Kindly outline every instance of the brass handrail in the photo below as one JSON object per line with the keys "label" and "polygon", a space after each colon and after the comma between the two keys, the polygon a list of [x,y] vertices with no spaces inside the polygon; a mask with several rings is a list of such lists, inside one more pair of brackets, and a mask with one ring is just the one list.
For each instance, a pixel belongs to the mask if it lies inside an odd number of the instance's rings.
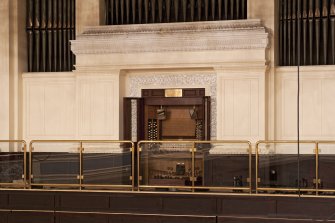
{"label": "brass handrail", "polygon": [[0,183],[0,186],[5,187],[23,187],[23,189],[26,189],[28,185],[27,182],[27,145],[26,141],[22,140],[0,140],[0,143],[19,143],[23,146],[21,149],[23,153],[23,173],[22,177],[23,183]]}
{"label": "brass handrail", "polygon": [[[140,141],[138,144],[138,151],[137,155],[138,159],[137,161],[138,177],[138,192],[142,189],[151,188],[162,188],[185,189],[191,189],[194,193],[197,189],[220,190],[241,191],[245,191],[252,194],[252,179],[251,181],[252,175],[252,145],[250,141],[242,140],[218,140],[196,141],[183,141],[169,140],[151,141],[145,140],[147,141]],[[236,187],[230,186],[232,187],[208,186],[195,186],[195,157],[197,149],[196,149],[198,144],[220,144],[224,145],[231,144],[246,144],[248,148],[248,169],[249,167],[248,174],[248,187]],[[141,156],[140,154],[142,151],[142,144],[188,144],[192,147],[191,151],[191,157],[192,175],[191,179],[192,185],[190,186],[174,186],[152,185],[141,185],[141,170],[140,166],[141,160],[140,161]]]}
{"label": "brass handrail", "polygon": [[[29,145],[30,148],[29,153],[30,151],[29,181],[29,188],[32,188],[32,186],[40,186],[60,188],[63,187],[75,187],[80,190],[90,188],[90,189],[99,188],[118,189],[122,188],[126,189],[134,190],[134,164],[135,166],[134,157],[134,153],[135,149],[133,141],[121,140],[32,140]],[[88,184],[83,182],[84,177],[83,168],[83,155],[84,151],[83,144],[106,144],[108,143],[117,144],[128,144],[132,146],[130,146],[131,158],[131,176],[129,176],[131,183],[130,185],[119,185],[103,184],[105,185],[97,184]],[[38,183],[33,183],[32,180],[33,179],[32,166],[33,165],[32,158],[34,147],[36,143],[78,143],[79,147],[78,149],[79,161],[79,174],[77,177],[79,183],[75,184],[60,184]]]}

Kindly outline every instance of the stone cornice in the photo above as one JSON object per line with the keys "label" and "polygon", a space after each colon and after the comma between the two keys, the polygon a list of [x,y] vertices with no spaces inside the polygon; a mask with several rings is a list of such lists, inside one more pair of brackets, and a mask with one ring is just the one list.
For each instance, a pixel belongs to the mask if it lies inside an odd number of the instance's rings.
{"label": "stone cornice", "polygon": [[235,20],[233,21],[221,21],[203,22],[181,23],[155,24],[128,25],[112,26],[87,27],[83,33],[78,36],[76,40],[71,41],[71,49],[76,55],[83,54],[104,54],[115,53],[119,54],[128,53],[157,52],[190,51],[225,50],[242,49],[265,49],[268,45],[268,34],[265,29],[261,24],[260,20]]}
{"label": "stone cornice", "polygon": [[83,33],[79,35],[77,39],[81,39],[90,36],[98,35],[99,36],[102,34],[106,35],[111,34],[115,35],[116,34],[144,33],[164,33],[185,32],[189,31],[194,32],[196,31],[201,32],[213,30],[229,31],[239,29],[248,29],[252,28],[257,29],[264,29],[261,24],[261,21],[257,19],[251,19],[249,20],[237,20],[221,21],[199,22],[177,23],[170,23],[148,24],[126,25],[104,26],[96,26],[86,27],[83,32]]}

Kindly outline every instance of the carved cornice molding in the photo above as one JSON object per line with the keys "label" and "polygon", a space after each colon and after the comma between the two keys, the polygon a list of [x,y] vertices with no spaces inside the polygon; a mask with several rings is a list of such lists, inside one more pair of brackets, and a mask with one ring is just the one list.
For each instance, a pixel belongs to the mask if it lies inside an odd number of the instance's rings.
{"label": "carved cornice molding", "polygon": [[170,23],[148,24],[126,25],[104,26],[96,26],[86,27],[81,35],[78,35],[79,39],[84,38],[88,36],[106,34],[118,34],[141,33],[163,33],[195,31],[202,31],[219,30],[223,30],[228,31],[236,29],[248,29],[252,28],[259,29],[265,29],[261,25],[260,20],[256,19],[251,19],[249,20],[237,20],[221,21],[199,22],[177,23]]}
{"label": "carved cornice molding", "polygon": [[156,52],[196,51],[221,50],[248,49],[265,49],[268,45],[268,34],[265,29],[261,24],[260,20],[236,20],[232,21],[223,21],[203,22],[181,23],[157,24],[125,25],[119,26],[109,26],[87,27],[83,33],[78,36],[76,40],[71,41],[71,49],[76,55],[83,54],[105,54],[114,53],[118,54],[127,53]]}

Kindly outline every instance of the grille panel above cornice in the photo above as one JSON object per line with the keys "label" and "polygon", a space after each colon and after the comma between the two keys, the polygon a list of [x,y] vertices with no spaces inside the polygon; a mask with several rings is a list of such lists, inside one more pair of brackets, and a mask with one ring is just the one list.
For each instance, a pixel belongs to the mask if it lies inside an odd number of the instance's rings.
{"label": "grille panel above cornice", "polygon": [[245,19],[247,18],[247,0],[105,0],[105,24],[110,25],[140,24],[151,23],[189,22],[198,21],[232,20]]}
{"label": "grille panel above cornice", "polygon": [[28,67],[28,72],[56,72],[71,71],[75,62],[75,58],[70,49],[69,41],[75,39],[76,15],[76,0],[26,0],[27,9],[26,20]]}

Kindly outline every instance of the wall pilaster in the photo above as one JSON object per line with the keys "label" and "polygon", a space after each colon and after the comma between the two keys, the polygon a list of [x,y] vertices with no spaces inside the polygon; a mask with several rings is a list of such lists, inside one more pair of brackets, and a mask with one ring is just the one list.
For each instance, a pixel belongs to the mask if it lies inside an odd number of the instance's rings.
{"label": "wall pilaster", "polygon": [[104,11],[104,5],[103,7],[104,1],[102,0],[78,0],[80,1],[76,1],[76,34],[79,35],[83,30],[85,26],[94,26],[103,25]]}
{"label": "wall pilaster", "polygon": [[248,19],[261,19],[262,23],[266,29],[269,34],[269,48],[267,51],[267,59],[269,62],[269,69],[268,69],[265,77],[266,81],[266,117],[267,121],[266,128],[266,139],[275,139],[276,131],[276,122],[275,124],[276,116],[276,99],[275,94],[276,90],[275,75],[275,68],[277,64],[278,45],[277,34],[277,28],[278,20],[277,22],[278,14],[278,10],[277,10],[279,2],[278,0],[266,0],[268,1],[260,0],[250,0],[248,6]]}
{"label": "wall pilaster", "polygon": [[10,0],[2,0],[0,3],[0,19],[1,23],[0,30],[0,40],[1,44],[0,51],[0,107],[1,105],[0,112],[0,139],[9,139],[9,129],[10,117],[9,111],[10,107],[9,102],[9,76],[10,78],[9,71],[9,8]]}

